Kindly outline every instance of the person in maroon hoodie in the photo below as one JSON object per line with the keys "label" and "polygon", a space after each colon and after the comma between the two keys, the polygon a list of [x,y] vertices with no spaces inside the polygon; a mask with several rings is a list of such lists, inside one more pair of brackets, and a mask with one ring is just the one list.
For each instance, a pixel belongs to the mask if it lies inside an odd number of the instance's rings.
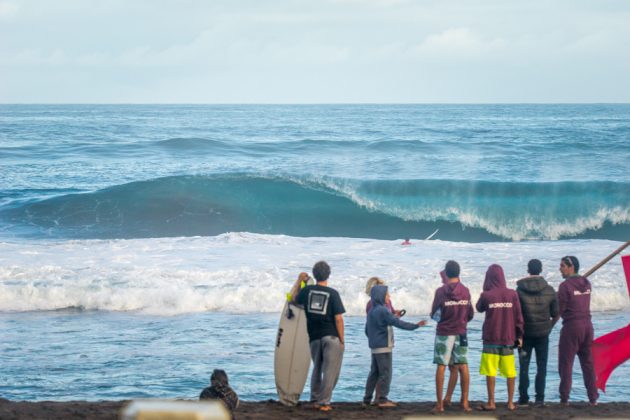
{"label": "person in maroon hoodie", "polygon": [[487,269],[482,292],[476,305],[478,312],[486,312],[482,330],[483,347],[480,368],[480,374],[486,376],[488,399],[487,404],[483,404],[478,408],[482,410],[491,411],[496,409],[494,394],[497,373],[507,378],[508,399],[507,408],[513,411],[516,407],[513,401],[516,373],[514,353],[514,346],[517,341],[521,347],[524,328],[524,323],[517,291],[507,288],[503,270],[500,265],[494,264]]}
{"label": "person in maroon hoodie", "polygon": [[467,357],[467,324],[474,316],[469,290],[459,280],[460,268],[458,263],[452,260],[447,262],[444,270],[445,276],[448,280],[445,284],[436,290],[432,306],[431,317],[438,321],[434,349],[434,362],[437,366],[436,373],[436,392],[437,402],[433,411],[437,413],[444,411],[444,403],[442,396],[446,366],[451,367],[451,378],[456,378],[458,372],[461,379],[461,398],[462,408],[466,411],[470,411],[468,402],[469,380],[469,371]]}
{"label": "person in maroon hoodie", "polygon": [[598,396],[592,351],[592,343],[594,335],[593,326],[591,321],[590,306],[591,284],[587,278],[578,275],[579,267],[579,260],[572,255],[561,258],[560,271],[564,280],[560,285],[558,291],[558,299],[560,315],[563,320],[563,325],[560,333],[558,366],[560,377],[560,384],[559,388],[561,404],[568,405],[569,396],[572,384],[572,371],[574,360],[577,353],[582,370],[584,382],[591,405],[597,405]]}

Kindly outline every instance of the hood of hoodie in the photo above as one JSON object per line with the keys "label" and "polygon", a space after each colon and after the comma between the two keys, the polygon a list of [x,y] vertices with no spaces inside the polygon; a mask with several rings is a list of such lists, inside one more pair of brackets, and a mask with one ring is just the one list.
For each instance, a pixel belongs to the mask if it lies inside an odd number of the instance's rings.
{"label": "hood of hoodie", "polygon": [[583,293],[591,287],[590,283],[588,279],[582,276],[578,275],[574,275],[566,279],[565,281],[569,282],[575,289],[582,293]]}
{"label": "hood of hoodie", "polygon": [[540,276],[531,276],[517,281],[517,289],[526,293],[533,294],[538,294],[548,286],[548,284],[544,278]]}
{"label": "hood of hoodie", "polygon": [[507,288],[504,274],[503,270],[501,266],[497,264],[493,264],[487,270],[485,278],[483,287],[483,291],[488,291],[499,288],[503,289]]}
{"label": "hood of hoodie", "polygon": [[377,285],[372,288],[372,289],[370,293],[372,304],[374,307],[378,305],[385,305],[385,300],[388,288],[386,287],[388,286],[381,285]]}
{"label": "hood of hoodie", "polygon": [[467,290],[459,280],[458,282],[450,283],[446,284],[446,296],[448,300],[453,300],[458,301],[463,300],[468,298]]}

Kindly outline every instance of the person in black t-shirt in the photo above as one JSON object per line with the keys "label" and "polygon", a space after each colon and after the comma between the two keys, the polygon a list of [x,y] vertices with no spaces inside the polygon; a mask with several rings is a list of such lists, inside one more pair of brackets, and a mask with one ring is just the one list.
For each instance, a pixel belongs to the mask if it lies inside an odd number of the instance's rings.
{"label": "person in black t-shirt", "polygon": [[304,307],[307,320],[307,328],[309,336],[311,356],[314,364],[311,376],[311,400],[316,408],[322,411],[331,411],[330,402],[332,398],[332,393],[339,377],[344,351],[344,327],[343,314],[345,309],[338,293],[335,289],[328,287],[328,280],[330,273],[330,267],[326,262],[322,261],[315,264],[312,271],[317,283],[313,286],[307,286],[301,290],[295,299],[296,303]]}

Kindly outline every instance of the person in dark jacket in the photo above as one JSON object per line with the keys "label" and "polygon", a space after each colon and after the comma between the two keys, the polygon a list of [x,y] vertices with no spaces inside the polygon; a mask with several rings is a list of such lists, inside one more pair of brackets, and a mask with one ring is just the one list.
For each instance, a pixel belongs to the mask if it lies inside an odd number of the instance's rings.
{"label": "person in dark jacket", "polygon": [[574,256],[566,256],[561,259],[560,272],[565,280],[560,285],[558,291],[558,298],[560,315],[563,320],[563,325],[560,333],[558,370],[560,375],[560,383],[559,388],[561,404],[568,405],[572,381],[572,370],[576,353],[579,359],[590,404],[597,405],[598,396],[592,351],[592,343],[594,334],[590,311],[591,284],[587,278],[579,275],[579,260]]}
{"label": "person in dark jacket", "polygon": [[[470,381],[467,356],[468,345],[467,340],[467,324],[473,318],[474,314],[469,290],[459,280],[460,268],[458,263],[451,260],[446,263],[444,274],[447,280],[445,284],[436,290],[432,306],[431,317],[438,321],[434,349],[434,364],[437,364],[436,373],[436,407],[432,410],[436,413],[443,412],[445,403],[442,399],[442,395],[446,366],[450,368],[451,377],[456,381],[458,373],[461,379],[461,398],[462,408],[466,411],[470,411],[468,401],[469,379]],[[447,392],[447,398],[449,402],[455,384],[450,383]]]}
{"label": "person in dark jacket", "polygon": [[542,270],[542,262],[537,259],[533,259],[528,262],[528,272],[530,276],[517,281],[517,291],[520,300],[524,321],[524,332],[522,349],[519,358],[520,365],[519,380],[519,405],[527,405],[529,401],[528,389],[529,385],[529,366],[533,350],[536,354],[536,365],[537,369],[535,383],[535,400],[537,406],[544,406],[546,378],[546,371],[548,358],[549,336],[553,327],[559,318],[559,312],[558,303],[555,291],[540,274]]}
{"label": "person in dark jacket", "polygon": [[508,401],[507,406],[510,411],[516,408],[513,401],[516,373],[514,354],[514,344],[522,345],[523,327],[523,320],[520,303],[517,292],[507,288],[504,273],[501,266],[493,264],[487,270],[482,292],[476,306],[478,312],[486,312],[482,330],[483,347],[480,368],[480,374],[486,376],[488,395],[487,404],[480,405],[479,410],[492,411],[496,409],[494,394],[497,373],[507,378]]}
{"label": "person in dark jacket", "polygon": [[231,413],[239,406],[239,398],[235,391],[229,386],[228,377],[225,371],[221,369],[215,369],[211,376],[211,386],[205,388],[201,393],[199,397],[200,400],[220,400]]}
{"label": "person in dark jacket", "polygon": [[387,286],[383,285],[376,285],[371,290],[372,308],[367,316],[365,331],[371,351],[371,369],[367,379],[364,400],[364,404],[370,404],[375,390],[378,383],[379,394],[376,403],[380,408],[396,407],[396,403],[388,400],[388,396],[392,377],[392,353],[394,342],[392,326],[408,330],[414,330],[421,326],[426,325],[426,321],[421,321],[417,323],[411,323],[403,321],[391,313],[387,306],[390,302]]}

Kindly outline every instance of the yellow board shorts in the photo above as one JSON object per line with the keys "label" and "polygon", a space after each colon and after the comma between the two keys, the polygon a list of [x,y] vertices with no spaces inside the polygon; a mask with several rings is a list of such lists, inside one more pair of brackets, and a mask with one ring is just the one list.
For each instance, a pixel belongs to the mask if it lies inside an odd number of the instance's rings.
{"label": "yellow board shorts", "polygon": [[496,377],[498,372],[502,377],[509,378],[515,378],[517,375],[515,363],[514,349],[510,346],[488,346],[484,345],[481,357],[480,374],[485,376]]}

